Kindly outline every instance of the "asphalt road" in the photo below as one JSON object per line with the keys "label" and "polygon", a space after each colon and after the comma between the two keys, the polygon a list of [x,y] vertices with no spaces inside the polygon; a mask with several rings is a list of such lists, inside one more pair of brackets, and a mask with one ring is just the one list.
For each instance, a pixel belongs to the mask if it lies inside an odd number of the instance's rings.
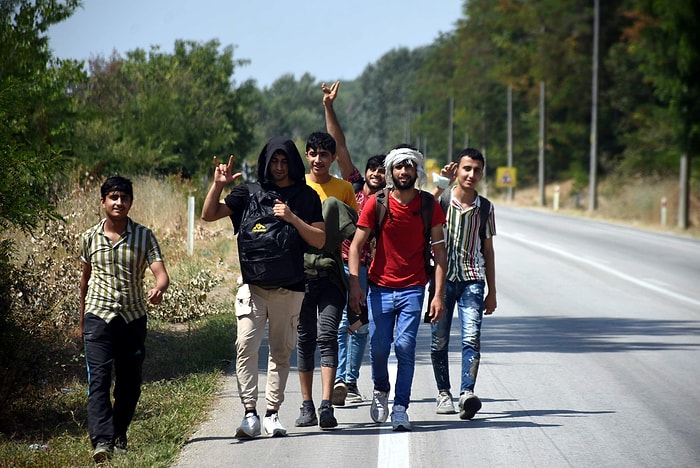
{"label": "asphalt road", "polygon": [[[485,405],[473,421],[460,421],[456,415],[438,415],[434,413],[436,391],[429,355],[429,326],[421,325],[411,405],[408,412],[414,427],[413,432],[393,433],[389,422],[377,426],[369,418],[369,403],[336,409],[339,431],[292,427],[301,401],[297,373],[292,371],[280,417],[291,434],[285,438],[260,437],[246,442],[232,436],[243,415],[233,373],[228,375],[219,401],[210,418],[187,442],[176,467],[326,467],[330,466],[383,467],[700,467],[700,242],[541,212],[496,206],[498,235],[495,239],[498,289],[498,310],[484,321],[482,336],[482,361],[476,391]],[[450,360],[453,389],[459,389],[459,324],[454,321]],[[371,395],[372,386],[366,358],[358,386],[366,396]],[[314,388],[318,406],[320,377],[317,372]],[[266,347],[260,360],[265,369]]]}

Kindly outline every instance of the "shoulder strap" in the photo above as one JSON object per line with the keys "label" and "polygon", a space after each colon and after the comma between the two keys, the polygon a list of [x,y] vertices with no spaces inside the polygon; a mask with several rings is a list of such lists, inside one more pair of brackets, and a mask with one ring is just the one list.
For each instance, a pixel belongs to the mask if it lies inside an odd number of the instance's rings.
{"label": "shoulder strap", "polygon": [[423,251],[424,265],[428,279],[432,281],[434,270],[434,265],[432,251],[431,238],[432,222],[435,200],[434,196],[428,192],[420,190],[421,202],[420,210],[423,223],[423,230],[425,242]]}
{"label": "shoulder strap", "polygon": [[374,235],[378,237],[381,230],[382,225],[383,221],[386,216],[388,212],[388,200],[387,202],[388,189],[385,188],[375,193],[375,201],[376,205],[375,210],[376,217],[375,224]]}
{"label": "shoulder strap", "polygon": [[431,236],[432,223],[434,204],[434,196],[428,192],[422,190],[420,191],[421,201],[421,207],[420,209],[423,223],[424,231],[424,235],[427,241]]}
{"label": "shoulder strap", "polygon": [[491,202],[483,196],[479,195],[480,201],[480,208],[479,217],[480,221],[479,228],[479,235],[483,246],[483,242],[486,237],[486,228],[488,221],[491,208]]}
{"label": "shoulder strap", "polygon": [[255,182],[251,183],[246,183],[246,185],[248,189],[249,195],[251,195],[257,192],[262,190],[262,188],[259,182]]}
{"label": "shoulder strap", "polygon": [[449,207],[450,206],[451,192],[451,188],[448,187],[447,189],[443,190],[438,199],[440,205],[442,209],[445,216],[447,216]]}
{"label": "shoulder strap", "polygon": [[355,193],[356,194],[362,190],[363,190],[365,182],[365,178],[360,178],[359,180],[352,183],[353,189]]}

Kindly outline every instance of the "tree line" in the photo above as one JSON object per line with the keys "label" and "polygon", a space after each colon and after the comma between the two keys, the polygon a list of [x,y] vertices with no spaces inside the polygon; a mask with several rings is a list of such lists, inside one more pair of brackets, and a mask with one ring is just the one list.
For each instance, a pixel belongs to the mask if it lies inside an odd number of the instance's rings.
{"label": "tree line", "polygon": [[[211,155],[237,154],[237,164],[254,159],[258,150],[271,135],[287,135],[301,145],[310,132],[324,128],[319,83],[335,78],[284,75],[262,90],[252,80],[236,83],[236,71],[248,62],[234,57],[234,45],[177,40],[171,53],[152,47],[86,60],[59,60],[53,57],[46,33],[49,26],[68,18],[82,3],[78,0],[6,0],[1,3],[0,134],[3,156],[0,162],[0,226],[30,228],[45,215],[53,216],[52,200],[67,172],[83,177],[117,173],[177,174],[188,179],[208,176]],[[400,142],[412,143],[441,163],[466,144],[484,150],[491,170],[507,161],[506,89],[513,89],[513,159],[524,183],[533,183],[537,177],[540,82],[546,83],[546,179],[576,178],[585,182],[590,146],[593,27],[593,0],[562,1],[468,0],[455,27],[424,48],[390,50],[354,80],[343,83],[336,110],[346,132],[349,148],[358,164]],[[613,0],[601,2],[598,137],[600,175],[665,176],[677,173],[680,154],[691,156],[698,152],[700,113],[700,59],[698,48],[700,3],[694,0]],[[697,181],[697,169],[692,169],[689,175]]]}

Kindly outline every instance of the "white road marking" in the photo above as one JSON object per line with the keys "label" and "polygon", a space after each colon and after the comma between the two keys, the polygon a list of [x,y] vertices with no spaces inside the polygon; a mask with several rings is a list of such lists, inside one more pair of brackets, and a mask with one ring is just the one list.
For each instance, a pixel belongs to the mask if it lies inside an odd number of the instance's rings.
{"label": "white road marking", "polygon": [[[410,465],[409,461],[410,441],[410,432],[394,432],[391,425],[390,418],[382,426],[379,437],[377,468],[408,468]],[[396,380],[397,368],[396,358],[393,353],[390,355],[388,368],[389,374],[389,380],[393,387]],[[393,396],[393,390],[390,396]]]}
{"label": "white road marking", "polygon": [[502,233],[498,236],[509,238],[518,242],[549,251],[556,254],[574,261],[579,262],[598,269],[639,286],[647,289],[690,304],[696,306],[700,306],[700,301],[694,299],[674,292],[666,288],[660,287],[621,272],[612,268],[605,266],[599,262],[590,260],[573,254],[561,249],[528,240],[521,236],[516,236]]}

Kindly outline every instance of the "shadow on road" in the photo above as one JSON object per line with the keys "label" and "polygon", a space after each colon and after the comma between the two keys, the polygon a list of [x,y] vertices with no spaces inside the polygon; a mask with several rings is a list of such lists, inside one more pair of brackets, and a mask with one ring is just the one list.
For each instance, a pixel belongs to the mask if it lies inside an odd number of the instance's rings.
{"label": "shadow on road", "polygon": [[[611,352],[675,350],[692,350],[700,347],[700,321],[639,320],[615,318],[577,318],[558,316],[514,317],[493,316],[485,319],[482,330],[482,341],[488,353],[541,352],[575,353],[596,352]],[[453,327],[450,349],[455,340],[459,343],[459,328]]]}

